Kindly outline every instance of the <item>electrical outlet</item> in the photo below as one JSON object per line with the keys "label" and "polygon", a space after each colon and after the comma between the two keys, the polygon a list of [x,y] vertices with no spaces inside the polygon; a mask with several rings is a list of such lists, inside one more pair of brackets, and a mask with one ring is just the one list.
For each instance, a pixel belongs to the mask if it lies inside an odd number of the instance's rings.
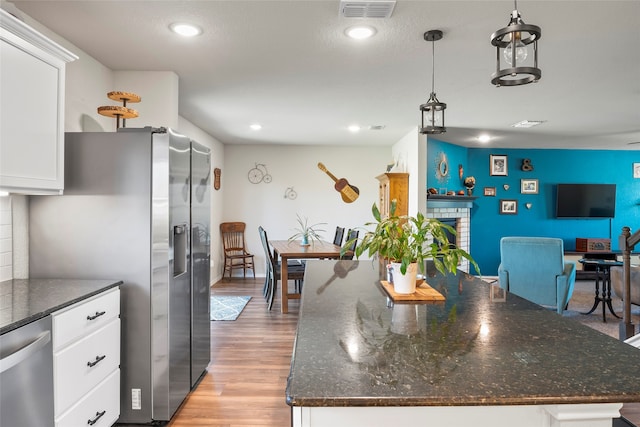
{"label": "electrical outlet", "polygon": [[141,410],[141,389],[131,389],[131,398],[132,410]]}

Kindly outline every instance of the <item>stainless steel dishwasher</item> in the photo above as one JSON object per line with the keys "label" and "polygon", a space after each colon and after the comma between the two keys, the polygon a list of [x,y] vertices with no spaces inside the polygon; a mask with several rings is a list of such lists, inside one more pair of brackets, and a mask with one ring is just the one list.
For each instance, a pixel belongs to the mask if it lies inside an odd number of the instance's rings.
{"label": "stainless steel dishwasher", "polygon": [[51,315],[33,322],[6,333],[0,336],[0,426],[15,427],[54,426],[53,377],[53,361],[51,331]]}

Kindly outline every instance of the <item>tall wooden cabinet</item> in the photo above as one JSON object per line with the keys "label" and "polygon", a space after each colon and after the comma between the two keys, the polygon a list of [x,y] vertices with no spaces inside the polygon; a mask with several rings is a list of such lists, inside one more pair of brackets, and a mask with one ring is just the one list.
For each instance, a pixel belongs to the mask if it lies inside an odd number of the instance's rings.
{"label": "tall wooden cabinet", "polygon": [[383,217],[388,217],[390,213],[390,209],[391,201],[395,199],[397,200],[395,215],[400,216],[408,214],[409,180],[408,181],[409,173],[385,173],[376,177],[379,181],[379,208],[380,212]]}

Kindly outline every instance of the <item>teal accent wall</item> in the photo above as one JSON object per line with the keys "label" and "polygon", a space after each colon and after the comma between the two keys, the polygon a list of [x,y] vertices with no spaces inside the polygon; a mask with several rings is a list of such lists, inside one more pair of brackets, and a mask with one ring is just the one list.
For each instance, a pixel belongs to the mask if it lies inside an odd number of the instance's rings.
{"label": "teal accent wall", "polygon": [[[465,168],[464,176],[472,175],[477,179],[474,194],[477,198],[471,213],[471,254],[479,264],[484,275],[496,275],[500,259],[499,241],[503,236],[529,236],[558,237],[563,239],[565,250],[575,251],[575,238],[611,238],[612,251],[620,250],[617,240],[623,226],[629,226],[634,231],[640,227],[640,179],[633,177],[633,163],[640,163],[640,151],[622,150],[511,149],[489,149],[463,148],[438,141],[434,148],[429,141],[428,151],[430,157],[440,150],[452,152],[451,157],[467,158],[461,162]],[[557,183],[616,183],[616,214],[614,219],[555,219],[556,195]],[[508,176],[490,176],[490,157],[492,155],[506,155],[508,160]],[[516,200],[518,210],[516,215],[504,215],[499,213],[499,202],[502,198]],[[521,194],[521,179],[538,179],[538,194]],[[534,171],[526,172],[521,170],[523,159],[530,159]],[[427,186],[432,186],[433,164],[429,156]],[[496,197],[484,196],[484,187],[496,187]],[[527,203],[531,204],[530,208],[525,207]],[[457,163],[455,177],[457,181]]]}
{"label": "teal accent wall", "polygon": [[[468,148],[453,145],[442,141],[430,139],[428,143],[427,158],[427,188],[445,189],[457,192],[460,190],[465,190],[462,181],[459,177],[459,166],[462,165],[464,172],[463,178],[467,176],[467,166]],[[446,177],[441,177],[438,173],[438,168],[442,155],[446,156],[448,163],[448,167],[449,171]]]}

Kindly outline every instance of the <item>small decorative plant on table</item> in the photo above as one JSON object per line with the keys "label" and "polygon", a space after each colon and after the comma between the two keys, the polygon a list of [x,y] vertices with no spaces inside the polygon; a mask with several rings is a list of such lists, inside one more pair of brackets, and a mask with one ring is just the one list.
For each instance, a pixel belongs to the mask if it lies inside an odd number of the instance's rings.
{"label": "small decorative plant on table", "polygon": [[395,216],[397,200],[392,200],[390,208],[390,216],[383,219],[375,202],[372,207],[372,212],[376,222],[365,223],[365,226],[375,225],[375,231],[366,231],[361,239],[351,239],[343,247],[343,252],[358,240],[355,252],[356,259],[366,252],[371,257],[376,256],[384,259],[388,259],[392,267],[394,290],[400,294],[411,294],[415,292],[417,271],[424,273],[425,260],[432,259],[436,268],[444,275],[448,272],[455,273],[462,258],[467,259],[479,274],[479,268],[476,262],[469,253],[449,242],[447,232],[455,236],[456,232],[452,227],[434,218],[426,218],[420,211],[415,217],[409,216]]}
{"label": "small decorative plant on table", "polygon": [[297,220],[300,228],[295,228],[296,233],[287,239],[291,242],[295,240],[301,239],[301,246],[308,246],[313,241],[318,241],[322,240],[322,235],[319,233],[324,233],[326,230],[318,228],[319,226],[326,225],[326,223],[318,223],[310,225],[308,223],[308,218],[305,217],[304,220],[297,213]]}

